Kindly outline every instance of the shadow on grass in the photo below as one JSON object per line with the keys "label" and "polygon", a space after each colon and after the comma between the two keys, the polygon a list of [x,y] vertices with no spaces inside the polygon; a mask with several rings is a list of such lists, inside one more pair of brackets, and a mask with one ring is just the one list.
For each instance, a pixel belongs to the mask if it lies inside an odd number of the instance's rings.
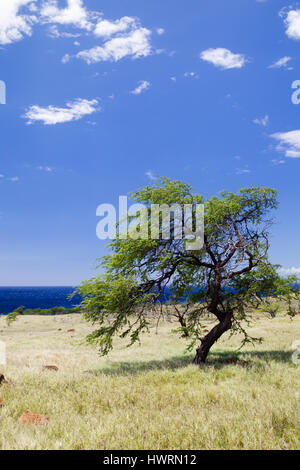
{"label": "shadow on grass", "polygon": [[[250,368],[258,363],[267,365],[269,362],[288,363],[292,365],[291,358],[291,352],[282,351],[278,351],[241,351],[235,352],[221,351],[211,352],[205,365],[205,367],[214,367],[216,370],[228,366],[236,365],[238,367],[242,361]],[[103,374],[108,375],[136,375],[150,371],[165,370],[175,370],[189,366],[192,364],[194,356],[189,354],[159,361],[160,360],[144,361],[146,362],[138,361],[112,363],[109,368],[105,368],[97,370],[93,370],[87,371],[93,375],[99,375]]]}

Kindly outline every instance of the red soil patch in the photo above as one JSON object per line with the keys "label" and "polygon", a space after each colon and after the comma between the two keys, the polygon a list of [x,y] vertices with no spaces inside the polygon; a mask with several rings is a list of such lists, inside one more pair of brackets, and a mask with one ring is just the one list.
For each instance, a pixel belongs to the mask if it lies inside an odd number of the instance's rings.
{"label": "red soil patch", "polygon": [[77,330],[73,329],[70,329],[66,331],[69,333],[73,333]]}
{"label": "red soil patch", "polygon": [[22,424],[36,424],[34,425],[46,424],[49,422],[49,418],[43,415],[34,413],[32,411],[28,410],[27,410],[18,418],[18,422]]}

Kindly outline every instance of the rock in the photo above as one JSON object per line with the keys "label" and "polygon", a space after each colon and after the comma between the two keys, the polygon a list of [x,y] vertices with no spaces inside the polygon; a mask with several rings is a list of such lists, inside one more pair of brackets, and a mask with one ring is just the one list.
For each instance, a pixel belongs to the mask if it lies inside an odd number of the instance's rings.
{"label": "rock", "polygon": [[47,365],[43,366],[43,368],[48,370],[57,371],[59,370],[57,366],[53,365]]}
{"label": "rock", "polygon": [[34,413],[30,410],[26,410],[18,419],[18,422],[22,424],[33,424],[35,425],[46,424],[51,420],[45,416],[41,414],[38,414]]}

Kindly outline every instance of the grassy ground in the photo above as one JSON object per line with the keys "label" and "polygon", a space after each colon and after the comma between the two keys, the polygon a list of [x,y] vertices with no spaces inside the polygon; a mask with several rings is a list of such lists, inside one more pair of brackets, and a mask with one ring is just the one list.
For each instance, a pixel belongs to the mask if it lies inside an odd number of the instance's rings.
{"label": "grassy ground", "polygon": [[[156,335],[155,329],[144,336],[142,345],[127,349],[120,342],[109,358],[99,358],[94,348],[82,344],[83,337],[92,329],[77,314],[57,317],[22,317],[8,328],[4,318],[0,318],[0,340],[7,342],[7,366],[0,366],[0,370],[13,384],[0,386],[0,395],[5,405],[0,411],[0,449],[251,449],[300,449],[300,366],[292,364],[290,347],[293,341],[300,340],[300,317],[292,321],[282,317],[271,320],[261,317],[250,330],[254,336],[264,336],[264,344],[239,352],[239,360],[248,361],[247,367],[228,363],[228,359],[237,357],[236,349],[239,343],[237,338],[221,340],[213,350],[207,366],[202,369],[190,365],[192,357],[184,353],[185,343],[170,331],[175,325],[163,324]],[[18,424],[17,419],[27,409],[50,417],[50,424],[39,426]],[[60,369],[56,372],[44,370],[43,365],[55,365]],[[66,333],[70,329],[76,329],[75,333]]]}

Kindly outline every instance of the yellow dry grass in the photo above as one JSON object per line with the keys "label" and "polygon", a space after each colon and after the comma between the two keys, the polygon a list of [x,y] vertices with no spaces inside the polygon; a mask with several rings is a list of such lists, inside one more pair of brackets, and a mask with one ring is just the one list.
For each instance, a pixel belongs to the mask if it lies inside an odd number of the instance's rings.
{"label": "yellow dry grass", "polygon": [[[264,343],[254,348],[250,347],[240,353],[239,358],[249,362],[248,368],[226,362],[237,355],[238,338],[225,338],[214,347],[207,366],[201,369],[191,365],[192,356],[185,354],[185,342],[170,331],[175,325],[162,324],[157,335],[154,328],[143,337],[142,345],[128,349],[119,341],[115,350],[108,358],[99,358],[95,349],[82,343],[84,338],[91,329],[77,314],[55,317],[21,317],[8,328],[4,318],[0,318],[0,339],[7,343],[7,366],[0,366],[0,370],[12,384],[0,386],[0,395],[5,405],[0,410],[0,449],[234,449],[300,449],[300,367],[291,362],[291,343],[300,339],[300,317],[292,321],[282,316],[270,321],[261,315],[250,330],[253,335],[265,337]],[[18,424],[18,417],[27,409],[51,418],[49,424],[39,426]],[[59,368],[58,372],[43,369],[43,365],[54,365]],[[76,329],[75,333],[67,333],[67,329]]]}

